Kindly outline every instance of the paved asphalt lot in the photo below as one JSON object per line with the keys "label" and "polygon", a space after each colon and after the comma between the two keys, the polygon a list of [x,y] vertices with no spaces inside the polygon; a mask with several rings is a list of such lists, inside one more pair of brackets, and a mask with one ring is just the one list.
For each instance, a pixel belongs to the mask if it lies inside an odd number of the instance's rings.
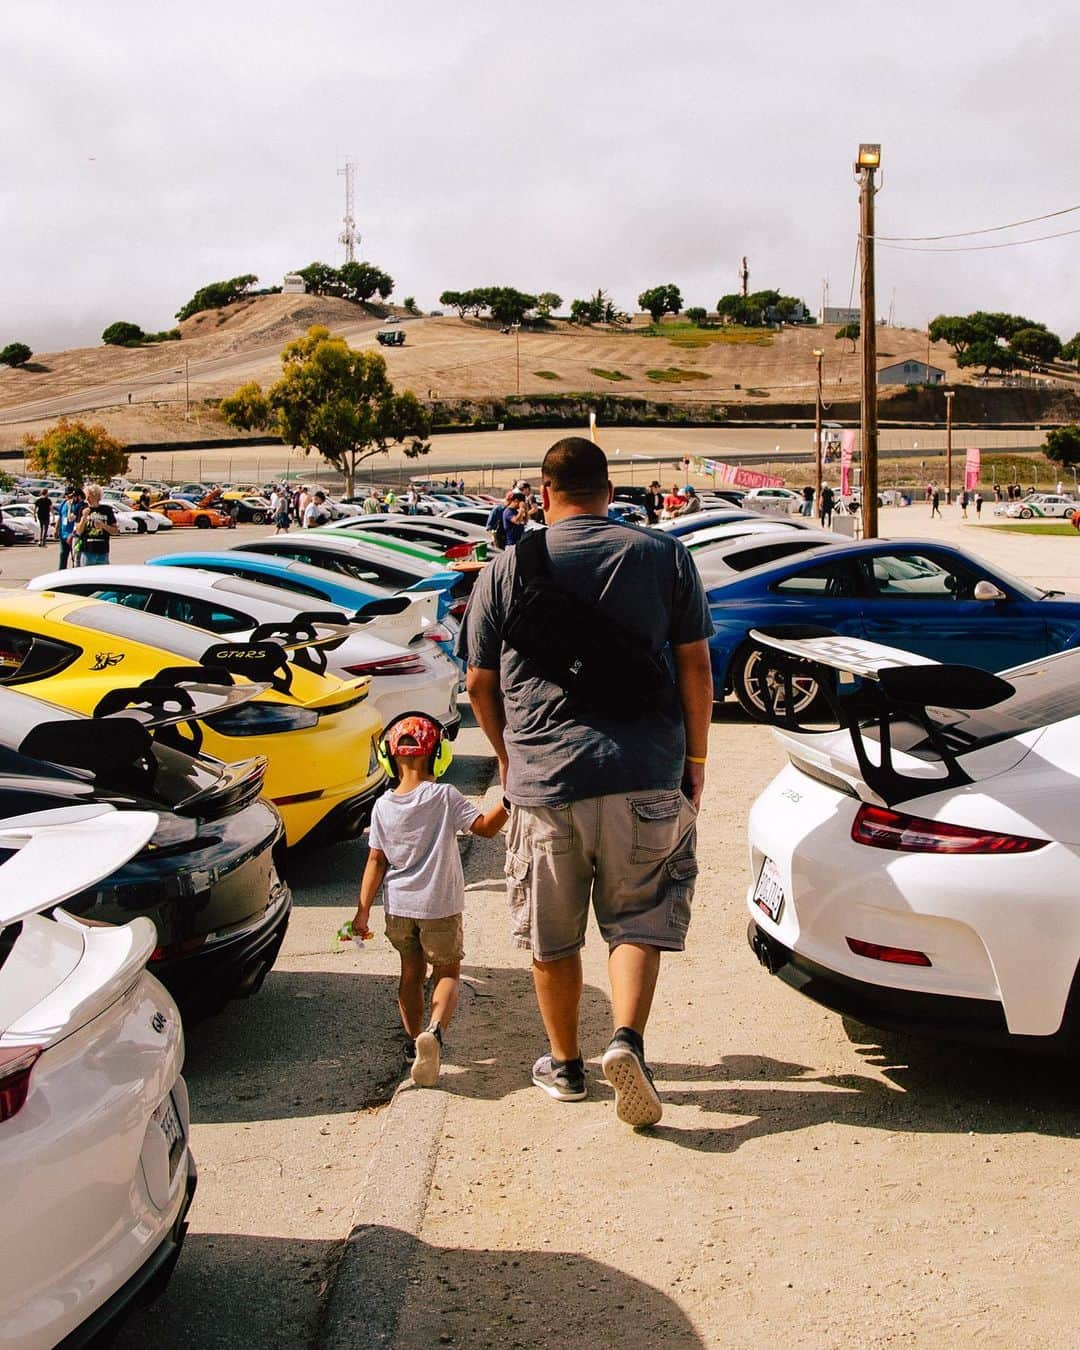
{"label": "paved asphalt lot", "polygon": [[[381,1293],[395,1303],[387,1338],[357,1334],[351,1344],[561,1346],[583,1334],[596,1345],[1075,1345],[1080,1309],[1074,1226],[1077,1108],[1074,1073],[878,1035],[809,1005],[760,972],[744,946],[745,816],[750,802],[781,762],[770,735],[727,704],[714,716],[694,928],[686,957],[666,964],[649,1047],[668,1108],[660,1130],[639,1137],[617,1125],[602,1081],[579,1108],[551,1104],[528,1085],[528,1066],[542,1048],[525,959],[508,945],[501,907],[501,841],[476,841],[468,855],[468,979],[444,1077],[441,1133],[428,1206],[416,1230],[368,1229],[376,1254],[346,1295],[360,1324]],[[293,858],[294,917],[282,955],[259,995],[188,1031],[187,1065],[200,1184],[187,1245],[167,1295],[128,1324],[122,1347],[305,1346],[328,1343],[323,1307],[338,1257],[373,1181],[393,1191],[397,1176],[375,1176],[386,1105],[399,1078],[394,954],[381,936],[362,953],[334,950],[333,932],[350,913],[365,851],[359,842]],[[1001,536],[912,510],[884,513],[884,533],[957,540],[1023,576],[1080,592],[1080,540]],[[114,560],[135,561],[168,548],[218,547],[262,531],[247,528],[120,539]],[[583,1021],[588,1056],[603,1048],[608,1014],[601,945],[589,935]],[[451,777],[466,793],[483,794],[492,768],[479,732],[466,726]],[[54,548],[3,551],[0,570],[11,585],[53,566]]]}

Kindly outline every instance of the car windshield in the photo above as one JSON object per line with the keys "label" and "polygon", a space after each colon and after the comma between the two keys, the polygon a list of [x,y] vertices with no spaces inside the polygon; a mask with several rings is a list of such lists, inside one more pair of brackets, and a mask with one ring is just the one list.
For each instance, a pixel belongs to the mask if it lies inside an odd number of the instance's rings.
{"label": "car windshield", "polygon": [[[1014,687],[1014,693],[994,707],[971,711],[940,707],[926,708],[928,716],[952,752],[964,754],[1080,715],[1080,649],[1057,654],[1004,673],[1003,677]],[[938,757],[928,738],[924,737],[903,748],[918,757],[932,760]]]}

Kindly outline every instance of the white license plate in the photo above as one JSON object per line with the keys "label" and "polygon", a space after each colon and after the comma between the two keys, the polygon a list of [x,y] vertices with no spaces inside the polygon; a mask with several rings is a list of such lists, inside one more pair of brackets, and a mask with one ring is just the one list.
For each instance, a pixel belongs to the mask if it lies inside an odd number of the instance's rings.
{"label": "white license plate", "polygon": [[771,859],[766,858],[758,878],[753,895],[754,903],[766,913],[773,922],[777,922],[783,907],[785,897],[779,870]]}
{"label": "white license plate", "polygon": [[164,1134],[169,1150],[169,1162],[170,1180],[174,1174],[178,1163],[184,1151],[185,1140],[183,1127],[179,1113],[170,1093],[160,1104],[153,1113],[153,1118]]}

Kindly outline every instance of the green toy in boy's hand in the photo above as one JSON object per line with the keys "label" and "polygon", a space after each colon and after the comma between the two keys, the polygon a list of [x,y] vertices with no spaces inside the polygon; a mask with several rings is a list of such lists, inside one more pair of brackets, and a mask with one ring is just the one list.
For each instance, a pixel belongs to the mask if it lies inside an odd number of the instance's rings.
{"label": "green toy in boy's hand", "polygon": [[337,939],[341,942],[347,942],[351,941],[361,950],[366,940],[370,940],[373,936],[373,932],[369,928],[357,933],[351,920],[344,923],[337,933]]}

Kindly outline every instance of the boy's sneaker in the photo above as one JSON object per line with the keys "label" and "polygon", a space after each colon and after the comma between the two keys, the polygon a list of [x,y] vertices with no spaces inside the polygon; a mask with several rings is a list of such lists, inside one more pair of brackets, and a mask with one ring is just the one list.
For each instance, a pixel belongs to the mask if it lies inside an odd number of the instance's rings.
{"label": "boy's sneaker", "polygon": [[402,1048],[402,1054],[406,1067],[411,1067],[416,1058],[416,1048],[415,1043],[411,1038],[407,1038],[403,1041]]}
{"label": "boy's sneaker", "polygon": [[549,1053],[538,1059],[532,1068],[532,1081],[554,1099],[561,1101],[583,1101],[587,1094],[583,1060],[579,1056],[577,1060],[555,1062]]}
{"label": "boy's sneaker", "polygon": [[601,1067],[605,1077],[614,1089],[616,1096],[616,1114],[620,1120],[636,1129],[659,1123],[663,1112],[662,1104],[653,1084],[652,1075],[645,1062],[642,1051],[629,1039],[617,1032],[602,1057]]}
{"label": "boy's sneaker", "polygon": [[420,1087],[432,1087],[436,1085],[439,1076],[441,1061],[442,1039],[441,1030],[438,1023],[434,1023],[417,1037],[415,1043],[415,1059],[411,1068],[410,1075],[414,1084]]}

